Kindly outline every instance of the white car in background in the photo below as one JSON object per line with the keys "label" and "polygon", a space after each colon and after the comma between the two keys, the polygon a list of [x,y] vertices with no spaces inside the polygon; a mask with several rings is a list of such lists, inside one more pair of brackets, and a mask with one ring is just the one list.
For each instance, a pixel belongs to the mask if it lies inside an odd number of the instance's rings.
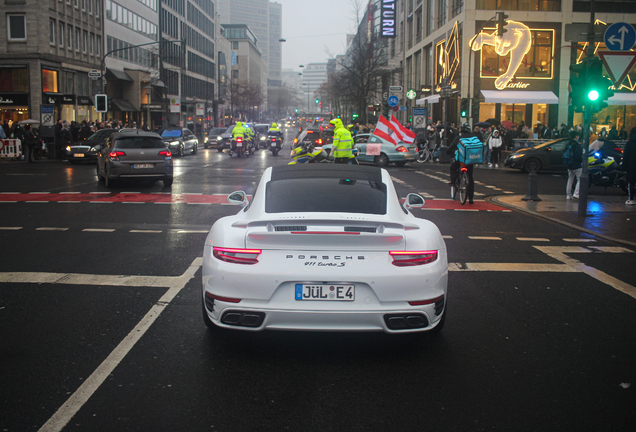
{"label": "white car in background", "polygon": [[212,226],[204,247],[202,293],[204,323],[213,330],[219,327],[248,330],[382,331],[390,333],[404,333],[442,330],[446,315],[448,271],[446,246],[438,227],[431,222],[416,217],[408,210],[424,206],[423,197],[410,193],[402,206],[390,176],[386,170],[375,167],[331,164],[289,165],[267,168],[251,200],[243,191],[231,193],[228,202],[245,207],[236,215],[221,218]]}

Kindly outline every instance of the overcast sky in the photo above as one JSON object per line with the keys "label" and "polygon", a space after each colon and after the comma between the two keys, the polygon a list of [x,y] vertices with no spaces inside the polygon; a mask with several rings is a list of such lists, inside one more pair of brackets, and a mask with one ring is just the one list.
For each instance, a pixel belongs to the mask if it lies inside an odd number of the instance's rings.
{"label": "overcast sky", "polygon": [[327,51],[334,55],[343,54],[345,50],[347,33],[355,33],[353,2],[357,1],[361,4],[367,5],[367,1],[357,0],[322,0],[318,1],[304,0],[272,0],[282,4],[282,37],[286,39],[282,47],[282,68],[300,70],[299,65],[315,62],[326,62],[330,56]]}

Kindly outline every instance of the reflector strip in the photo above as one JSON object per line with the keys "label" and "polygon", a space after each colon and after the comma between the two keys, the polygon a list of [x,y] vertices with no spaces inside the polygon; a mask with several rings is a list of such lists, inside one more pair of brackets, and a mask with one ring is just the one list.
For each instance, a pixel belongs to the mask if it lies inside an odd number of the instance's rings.
{"label": "reflector strip", "polygon": [[224,297],[215,295],[208,292],[206,292],[206,296],[211,298],[215,300],[218,300],[224,302],[234,303],[238,303],[242,300],[241,299],[237,299]]}
{"label": "reflector strip", "polygon": [[338,235],[358,235],[361,233],[357,232],[333,231],[292,231],[291,234],[317,234]]}
{"label": "reflector strip", "polygon": [[408,301],[411,306],[415,306],[426,305],[436,303],[444,299],[444,295],[442,295],[435,298],[427,300],[412,301]]}

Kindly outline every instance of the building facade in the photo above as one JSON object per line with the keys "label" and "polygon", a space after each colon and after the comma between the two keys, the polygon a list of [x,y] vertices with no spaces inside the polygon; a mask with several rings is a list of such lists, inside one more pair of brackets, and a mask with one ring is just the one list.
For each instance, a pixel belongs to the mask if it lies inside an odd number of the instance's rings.
{"label": "building facade", "polygon": [[200,134],[201,130],[218,122],[218,112],[214,112],[215,102],[217,96],[215,35],[217,31],[216,4],[211,0],[161,0],[160,13],[161,80],[165,86],[164,92],[166,103],[166,110],[163,116],[163,125],[180,125],[191,128],[195,134]]}
{"label": "building facade", "polygon": [[[561,124],[578,125],[583,123],[582,114],[573,112],[568,99],[569,66],[580,61],[586,44],[565,41],[565,24],[590,22],[590,2],[581,0],[526,0],[522,1],[486,0],[398,0],[399,6],[405,11],[399,22],[399,31],[405,31],[405,85],[424,92],[418,100],[418,107],[427,108],[428,121],[442,120],[445,111],[449,122],[463,122],[468,120],[459,116],[460,98],[470,98],[470,118],[473,123],[491,118],[535,127],[538,123],[552,128]],[[612,124],[629,127],[636,125],[635,91],[636,71],[632,71],[617,91],[617,95],[609,101],[610,106],[593,117],[593,127],[599,130]],[[636,23],[636,2],[630,1],[605,2],[598,0],[595,18],[599,24],[610,24],[616,22]],[[498,36],[494,18],[498,11],[504,11],[508,16],[504,36]],[[603,43],[595,44],[594,51],[606,49]],[[445,98],[441,91],[445,86],[449,95]]]}
{"label": "building facade", "polygon": [[93,107],[93,95],[100,91],[100,83],[89,78],[88,71],[99,70],[103,52],[103,0],[22,0],[2,3],[4,19],[0,21],[0,119],[18,121],[30,118],[41,121],[42,136],[51,136],[53,123],[60,119],[69,121],[97,120],[98,116]]}
{"label": "building facade", "polygon": [[304,99],[301,103],[306,114],[307,113],[322,113],[322,107],[319,107],[320,102],[316,104],[317,93],[322,85],[327,82],[328,63],[309,63],[304,66],[301,84]]}
{"label": "building facade", "polygon": [[139,127],[147,124],[152,130],[161,123],[164,105],[162,99],[163,83],[160,79],[159,68],[159,14],[160,0],[134,0],[130,1],[114,0],[104,0],[105,63],[106,83],[105,91],[109,98],[109,111],[105,117],[120,121],[132,127],[135,123]]}

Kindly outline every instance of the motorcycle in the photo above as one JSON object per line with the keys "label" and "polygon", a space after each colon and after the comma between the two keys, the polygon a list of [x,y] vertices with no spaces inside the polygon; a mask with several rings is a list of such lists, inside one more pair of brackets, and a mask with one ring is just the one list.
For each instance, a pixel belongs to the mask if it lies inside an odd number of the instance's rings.
{"label": "motorcycle", "polygon": [[235,153],[239,159],[242,155],[246,157],[250,154],[247,141],[242,137],[238,136],[240,137],[232,138],[230,145],[230,152],[229,150],[230,157]]}
{"label": "motorcycle", "polygon": [[620,171],[618,165],[613,157],[601,154],[600,152],[595,152],[588,157],[588,164],[589,184],[604,187],[610,187],[621,188],[626,194],[628,190],[627,185],[626,174],[624,171]]}
{"label": "motorcycle", "polygon": [[267,138],[268,146],[270,151],[272,152],[273,156],[277,156],[279,151],[282,149],[282,140],[279,136],[275,135],[269,135]]}
{"label": "motorcycle", "polygon": [[306,142],[292,149],[291,154],[293,161],[289,163],[290,165],[294,164],[313,163],[334,163],[334,158],[327,153],[322,147],[315,147],[312,142]]}

